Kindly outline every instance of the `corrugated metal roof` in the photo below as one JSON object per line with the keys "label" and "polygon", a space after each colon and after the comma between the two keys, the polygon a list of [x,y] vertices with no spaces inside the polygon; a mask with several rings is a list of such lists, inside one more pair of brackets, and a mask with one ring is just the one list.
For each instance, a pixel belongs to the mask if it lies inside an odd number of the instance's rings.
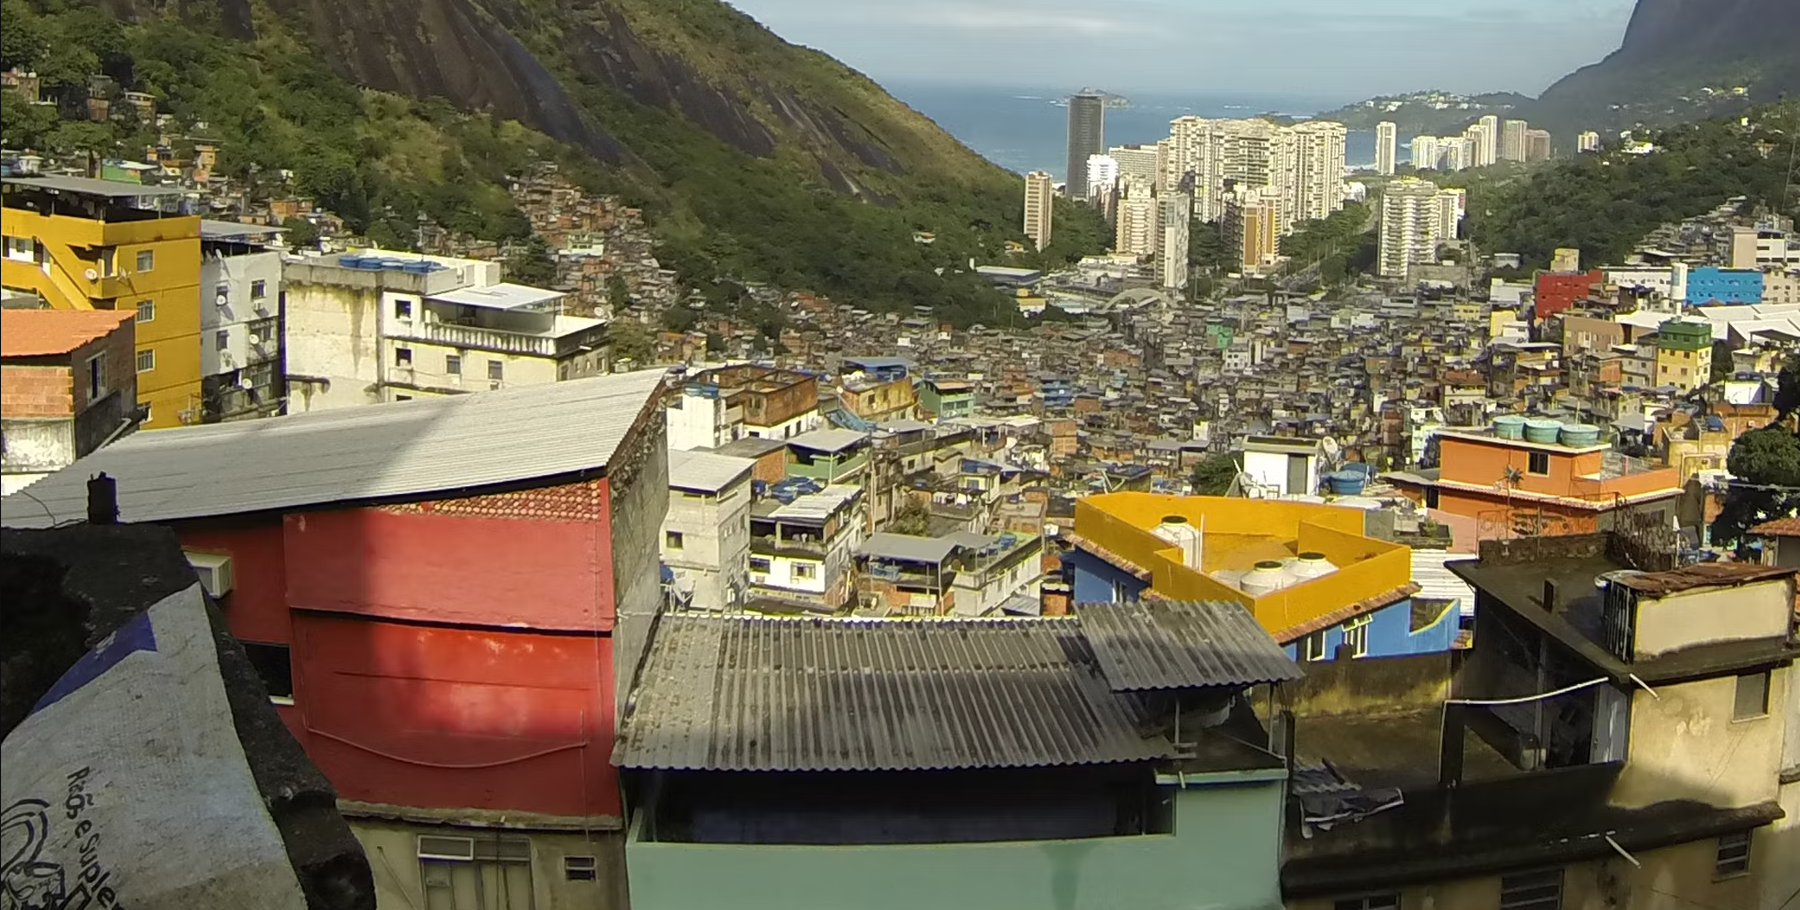
{"label": "corrugated metal roof", "polygon": [[808,520],[824,522],[833,514],[860,494],[861,488],[848,485],[828,486],[820,492],[797,497],[793,502],[782,505],[769,514],[770,518],[784,521],[795,520]]}
{"label": "corrugated metal roof", "polygon": [[1247,609],[1233,601],[1188,602],[1153,600],[1133,602],[1076,604],[1073,608],[1114,692],[1181,688],[1238,687],[1302,678],[1302,672]]}
{"label": "corrugated metal roof", "polygon": [[16,495],[5,498],[0,523],[10,527],[41,527],[86,516],[86,479],[103,471],[117,480],[120,517],[125,522],[164,521],[457,490],[603,468],[664,379],[662,370],[190,428],[138,432],[29,487],[30,500]]}
{"label": "corrugated metal roof", "polygon": [[1065,619],[894,621],[665,614],[660,623],[622,721],[612,760],[622,767],[695,770],[858,771],[1060,766],[1157,760],[1173,755],[1166,737],[1139,735],[1133,699],[1111,693],[1075,620]]}
{"label": "corrugated metal roof", "polygon": [[788,440],[789,446],[797,446],[830,453],[836,453],[868,439],[868,434],[859,431],[840,429],[821,429],[797,435]]}
{"label": "corrugated metal roof", "polygon": [[184,195],[186,191],[178,187],[145,185],[123,181],[113,181],[82,177],[53,175],[33,177],[8,177],[3,180],[7,184],[25,186],[60,192],[110,198],[134,198]]}
{"label": "corrugated metal roof", "polygon": [[1475,555],[1437,550],[1415,550],[1411,552],[1412,581],[1421,588],[1415,596],[1420,599],[1453,601],[1459,604],[1460,615],[1473,617],[1475,606],[1475,593],[1473,588],[1447,568],[1447,564],[1478,559]]}
{"label": "corrugated metal roof", "polygon": [[745,479],[756,465],[754,460],[702,452],[671,449],[669,453],[668,471],[670,488],[709,493],[717,493]]}
{"label": "corrugated metal roof", "polygon": [[870,536],[858,549],[859,555],[915,562],[940,563],[949,557],[959,544],[957,540],[947,537],[936,538],[880,532]]}
{"label": "corrugated metal roof", "polygon": [[504,310],[532,307],[548,303],[567,296],[561,292],[504,282],[484,287],[468,287],[431,295],[427,299],[458,305]]}

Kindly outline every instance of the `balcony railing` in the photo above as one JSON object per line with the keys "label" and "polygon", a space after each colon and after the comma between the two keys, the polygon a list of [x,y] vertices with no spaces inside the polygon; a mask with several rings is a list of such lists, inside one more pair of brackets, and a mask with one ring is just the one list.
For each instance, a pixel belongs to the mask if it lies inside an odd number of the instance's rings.
{"label": "balcony railing", "polygon": [[470,348],[522,355],[552,358],[557,354],[557,339],[549,336],[514,333],[488,328],[436,322],[416,322],[409,327],[402,326],[395,330],[394,335],[459,348]]}

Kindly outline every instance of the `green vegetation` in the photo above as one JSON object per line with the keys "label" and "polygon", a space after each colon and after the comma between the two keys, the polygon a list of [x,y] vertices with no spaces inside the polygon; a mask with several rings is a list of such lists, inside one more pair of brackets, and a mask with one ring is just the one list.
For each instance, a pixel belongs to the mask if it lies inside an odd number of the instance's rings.
{"label": "green vegetation", "polygon": [[[547,0],[526,0],[527,15],[505,17],[511,29],[581,109],[583,117],[629,151],[611,167],[518,123],[460,109],[443,99],[415,100],[356,87],[331,67],[371,50],[360,26],[326,36],[300,34],[304,20],[258,14],[254,42],[226,38],[208,4],[180,4],[182,19],[154,14],[131,24],[114,19],[94,0],[0,0],[0,68],[16,65],[41,73],[49,97],[76,101],[96,75],[110,76],[119,89],[149,92],[175,121],[177,153],[202,140],[217,144],[220,172],[274,191],[306,194],[374,243],[410,247],[422,216],[454,232],[500,241],[525,239],[530,227],[507,193],[507,178],[548,160],[590,191],[616,193],[646,210],[659,239],[658,258],[701,290],[726,280],[814,290],[860,306],[893,311],[921,307],[959,323],[996,320],[1010,303],[968,269],[969,262],[1006,262],[1006,242],[1022,241],[1023,189],[1020,179],[983,161],[869,81],[822,54],[792,47],[721,2],[614,0],[603,6],[619,19],[598,29],[587,15]],[[126,115],[101,124],[58,117],[55,106],[34,106],[8,95],[0,136],[7,146],[141,159],[156,131]],[[663,105],[643,103],[594,74],[600,40],[641,43],[661,59],[636,77],[669,89],[683,77],[710,87]],[[1040,268],[1104,249],[1110,229],[1092,208],[1059,203],[1056,244],[1008,263]],[[691,115],[681,105],[715,90],[757,119],[738,132],[773,136],[773,151],[745,152],[755,141],[728,142],[695,117],[730,135],[710,110]],[[823,127],[793,127],[771,108],[777,98],[805,108]],[[933,245],[913,243],[915,230],[936,234]],[[765,314],[749,315],[767,330],[780,321]],[[425,20],[421,29],[456,28]],[[453,45],[458,34],[432,35]]]}
{"label": "green vegetation", "polygon": [[1800,354],[1787,359],[1781,373],[1775,405],[1779,415],[1768,427],[1747,432],[1736,441],[1729,455],[1727,466],[1734,480],[1719,514],[1710,528],[1713,542],[1720,545],[1738,545],[1741,551],[1748,542],[1748,531],[1756,525],[1772,519],[1800,514],[1800,433],[1790,423],[1800,412]]}
{"label": "green vegetation", "polygon": [[1320,283],[1327,287],[1342,284],[1364,271],[1373,264],[1372,204],[1352,202],[1323,220],[1304,222],[1298,225],[1293,233],[1282,239],[1281,252],[1289,261],[1285,269],[1291,275],[1318,265]]}
{"label": "green vegetation", "polygon": [[1207,496],[1222,496],[1228,493],[1241,470],[1235,455],[1213,455],[1195,466],[1191,480],[1194,490],[1194,495]]}
{"label": "green vegetation", "polygon": [[[1378,97],[1318,115],[1317,119],[1342,123],[1350,130],[1372,132],[1381,121],[1395,122],[1400,137],[1459,134],[1482,117],[1491,114],[1503,118],[1516,117],[1515,109],[1532,101],[1529,97],[1513,93],[1480,94],[1463,99],[1470,108],[1436,107],[1438,97],[1460,97],[1441,92],[1420,92],[1406,95]],[[1398,108],[1390,111],[1386,109],[1390,103],[1398,103]]]}
{"label": "green vegetation", "polygon": [[1546,266],[1556,247],[1580,248],[1587,262],[1620,262],[1648,234],[1661,225],[1702,214],[1735,197],[1747,197],[1746,206],[1769,205],[1800,213],[1800,202],[1791,192],[1784,203],[1781,196],[1788,185],[1789,155],[1800,121],[1792,104],[1756,111],[1747,127],[1734,120],[1714,120],[1676,127],[1652,138],[1659,150],[1644,156],[1615,151],[1583,157],[1536,170],[1525,178],[1492,186],[1489,193],[1472,187],[1467,227],[1480,250],[1522,253],[1528,266]]}

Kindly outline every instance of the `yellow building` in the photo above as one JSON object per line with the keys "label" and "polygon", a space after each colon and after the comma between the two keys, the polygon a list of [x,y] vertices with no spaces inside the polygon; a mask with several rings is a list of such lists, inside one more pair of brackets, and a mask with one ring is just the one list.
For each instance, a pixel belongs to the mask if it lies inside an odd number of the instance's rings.
{"label": "yellow building", "polygon": [[1710,383],[1712,367],[1712,343],[1710,323],[1697,320],[1673,320],[1662,324],[1657,336],[1656,382],[1659,387],[1674,387],[1688,393]]}
{"label": "yellow building", "polygon": [[138,402],[148,409],[145,428],[163,428],[198,422],[201,397],[201,218],[181,213],[182,190],[73,177],[6,177],[0,193],[0,235],[4,235],[4,259],[0,261],[0,286],[35,293],[54,309],[135,310]]}

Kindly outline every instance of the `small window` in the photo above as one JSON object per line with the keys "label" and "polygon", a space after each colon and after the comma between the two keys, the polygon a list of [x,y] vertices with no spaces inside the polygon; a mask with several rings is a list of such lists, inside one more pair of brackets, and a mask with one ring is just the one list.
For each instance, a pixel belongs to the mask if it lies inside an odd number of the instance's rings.
{"label": "small window", "polygon": [[1528,457],[1528,473],[1544,477],[1550,473],[1550,457],[1548,452],[1529,452]]}
{"label": "small window", "polygon": [[412,395],[397,394],[395,397],[395,401],[410,401],[414,399]]}
{"label": "small window", "polygon": [[460,376],[462,369],[462,359],[460,355],[451,354],[447,354],[445,358],[445,371],[447,375]]}
{"label": "small window", "polygon": [[1500,910],[1561,910],[1563,883],[1563,873],[1561,869],[1502,876],[1500,884]]}
{"label": "small window", "polygon": [[395,300],[394,305],[394,311],[396,319],[407,320],[412,318],[412,300],[405,298],[400,298]]}
{"label": "small window", "polygon": [[412,349],[405,347],[397,347],[395,350],[395,365],[402,367],[410,367],[412,364]]}
{"label": "small window", "polygon": [[1343,625],[1344,644],[1348,647],[1350,658],[1361,658],[1368,655],[1368,630],[1372,620],[1367,614],[1353,618]]}
{"label": "small window", "polygon": [[136,270],[139,272],[145,272],[153,270],[155,261],[154,251],[147,250],[136,253]]}
{"label": "small window", "polygon": [[597,869],[596,858],[592,856],[564,856],[564,863],[565,881],[595,881],[597,877]]}
{"label": "small window", "polygon": [[1743,720],[1763,717],[1768,714],[1768,702],[1770,682],[1770,673],[1761,673],[1737,676],[1733,716],[1733,720]]}
{"label": "small window", "polygon": [[1305,636],[1301,641],[1300,652],[1304,660],[1313,662],[1325,660],[1328,656],[1327,647],[1327,632],[1322,630]]}
{"label": "small window", "polygon": [[1441,495],[1438,487],[1426,487],[1424,496],[1426,509],[1436,509],[1440,508]]}
{"label": "small window", "polygon": [[1720,878],[1747,874],[1750,870],[1752,831],[1743,831],[1719,837],[1717,848],[1715,871],[1716,876]]}
{"label": "small window", "polygon": [[150,300],[144,300],[137,303],[134,321],[137,323],[148,323],[154,321],[156,316],[156,309],[154,301]]}
{"label": "small window", "polygon": [[251,281],[251,298],[258,300],[266,298],[266,280],[260,279]]}
{"label": "small window", "polygon": [[104,364],[101,354],[88,358],[87,364],[88,398],[90,402],[96,401],[105,394],[105,387]]}
{"label": "small window", "polygon": [[795,563],[793,566],[793,575],[796,579],[805,580],[815,579],[817,576],[818,567],[814,564],[808,563]]}
{"label": "small window", "polygon": [[492,381],[502,381],[504,378],[504,362],[497,360],[488,360],[487,367],[488,379]]}
{"label": "small window", "polygon": [[218,330],[215,334],[215,349],[219,351],[224,351],[229,348],[230,340],[230,335],[228,330]]}
{"label": "small window", "polygon": [[241,642],[272,700],[292,705],[294,691],[292,681],[291,658],[289,645],[251,642]]}
{"label": "small window", "polygon": [[1334,900],[1334,910],[1399,910],[1401,903],[1399,892],[1369,895],[1353,898]]}
{"label": "small window", "polygon": [[768,574],[771,570],[771,561],[765,557],[751,557],[749,561],[750,571],[762,574]]}
{"label": "small window", "polygon": [[684,536],[682,532],[674,531],[667,531],[665,534],[665,545],[668,549],[677,550],[683,549],[684,545]]}
{"label": "small window", "polygon": [[141,373],[145,373],[153,371],[156,365],[155,351],[150,349],[141,350],[136,353],[136,372]]}

